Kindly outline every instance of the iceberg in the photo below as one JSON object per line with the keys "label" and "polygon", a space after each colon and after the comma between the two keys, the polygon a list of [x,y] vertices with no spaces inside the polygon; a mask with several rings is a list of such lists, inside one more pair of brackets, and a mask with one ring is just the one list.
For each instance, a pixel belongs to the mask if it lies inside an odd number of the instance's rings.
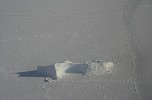
{"label": "iceberg", "polygon": [[112,72],[113,66],[114,66],[113,62],[104,62],[99,60],[97,61],[95,60],[83,63],[74,63],[70,61],[65,60],[64,62],[57,63],[47,66],[37,66],[37,73],[44,76],[49,77],[51,77],[53,79],[61,78],[67,75],[68,73],[73,74],[81,74],[83,75],[91,73],[99,73],[97,74],[101,73],[101,74],[105,72]]}

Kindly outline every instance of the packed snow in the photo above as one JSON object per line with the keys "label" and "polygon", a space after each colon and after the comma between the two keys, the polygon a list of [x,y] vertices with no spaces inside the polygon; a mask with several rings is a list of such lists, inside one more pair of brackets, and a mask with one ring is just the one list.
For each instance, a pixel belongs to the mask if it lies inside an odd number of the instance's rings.
{"label": "packed snow", "polygon": [[151,62],[152,60],[152,47],[151,42],[152,24],[151,20],[152,16],[152,4],[151,0],[0,0],[0,100],[152,100],[152,74]]}

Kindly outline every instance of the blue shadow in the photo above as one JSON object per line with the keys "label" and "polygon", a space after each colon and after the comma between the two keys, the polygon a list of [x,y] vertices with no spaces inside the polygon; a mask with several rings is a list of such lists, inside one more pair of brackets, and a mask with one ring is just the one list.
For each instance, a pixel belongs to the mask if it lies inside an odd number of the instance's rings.
{"label": "blue shadow", "polygon": [[37,70],[31,70],[33,71],[28,71],[15,73],[19,75],[19,77],[47,77],[49,76],[37,73]]}

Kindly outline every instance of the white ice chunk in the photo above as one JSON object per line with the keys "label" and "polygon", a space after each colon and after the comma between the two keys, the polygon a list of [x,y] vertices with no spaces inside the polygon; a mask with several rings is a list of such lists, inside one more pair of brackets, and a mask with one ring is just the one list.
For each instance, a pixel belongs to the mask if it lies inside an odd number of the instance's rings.
{"label": "white ice chunk", "polygon": [[106,62],[103,63],[105,71],[110,72],[112,71],[114,65],[113,62],[109,62],[105,63]]}
{"label": "white ice chunk", "polygon": [[93,72],[94,73],[112,72],[113,66],[114,66],[113,62],[105,62],[99,61],[93,60],[95,61],[91,61],[84,63],[73,63],[69,61],[65,61],[60,63],[52,64],[54,65],[44,66],[39,66],[37,67],[37,71],[38,73],[48,77],[51,77],[55,79],[57,78],[61,78],[66,75],[68,74],[66,73],[73,73],[71,74],[78,73],[76,74],[81,74],[85,75],[84,74]]}
{"label": "white ice chunk", "polygon": [[73,63],[69,61],[66,61],[62,63],[58,63],[54,64],[56,72],[56,77],[60,78],[64,76],[66,74],[66,70],[72,66],[73,64]]}
{"label": "white ice chunk", "polygon": [[99,71],[103,70],[103,63],[102,65],[103,62],[102,61],[98,61],[94,60],[95,61],[91,61],[87,62],[88,66],[88,72],[91,71],[91,72],[94,71]]}

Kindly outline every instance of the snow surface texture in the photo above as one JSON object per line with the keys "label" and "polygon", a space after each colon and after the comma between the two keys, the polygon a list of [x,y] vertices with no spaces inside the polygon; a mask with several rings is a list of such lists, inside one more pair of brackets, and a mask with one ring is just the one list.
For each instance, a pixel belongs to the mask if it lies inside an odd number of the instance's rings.
{"label": "snow surface texture", "polygon": [[[0,0],[0,100],[152,100],[152,70],[151,66],[152,56],[152,45],[151,41],[152,33],[151,23],[152,13],[152,4],[151,0]],[[48,68],[46,73],[40,73],[43,75],[36,75],[37,73],[36,67],[44,65],[44,66],[55,63],[66,59],[75,62],[79,62],[81,65],[84,62],[91,61],[95,59],[100,59],[104,62],[113,61],[116,71],[100,75],[92,75],[90,76],[78,74],[70,74],[68,78],[62,78],[59,80],[51,81],[51,83],[43,81],[45,76],[50,75],[50,70],[55,72],[51,72],[51,74],[56,75],[56,71]]]}
{"label": "snow surface texture", "polygon": [[113,62],[109,62],[105,63],[107,62],[98,61],[94,60],[95,61],[91,61],[84,63],[73,63],[70,61],[65,60],[67,61],[61,63],[57,63],[49,66],[38,66],[37,69],[37,73],[40,74],[41,74],[47,77],[52,77],[53,79],[60,78],[61,78],[67,74],[65,73],[78,73],[84,75],[90,73],[102,74],[108,72],[108,73],[112,72],[112,70],[114,66]]}

